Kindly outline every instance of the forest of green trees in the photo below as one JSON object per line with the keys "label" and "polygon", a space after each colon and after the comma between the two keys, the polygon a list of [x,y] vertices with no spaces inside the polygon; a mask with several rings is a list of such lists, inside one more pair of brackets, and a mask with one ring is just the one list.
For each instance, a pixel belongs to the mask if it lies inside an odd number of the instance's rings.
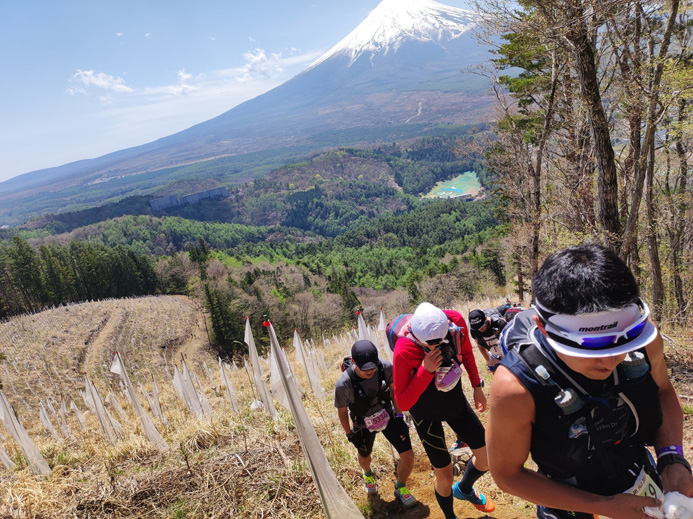
{"label": "forest of green trees", "polygon": [[137,254],[125,246],[108,247],[98,244],[73,241],[67,247],[55,244],[43,245],[37,251],[21,238],[15,237],[11,245],[0,247],[0,317],[39,310],[51,306],[81,301],[144,295],[155,293],[157,289],[157,277],[152,259]]}
{"label": "forest of green trees", "polygon": [[[303,333],[315,332],[325,325],[339,328],[353,320],[354,311],[361,305],[354,288],[370,289],[382,294],[399,293],[413,302],[426,290],[425,282],[445,275],[458,278],[456,294],[474,294],[480,282],[503,285],[506,281],[502,255],[492,244],[502,232],[491,200],[473,203],[456,200],[423,200],[418,196],[440,182],[473,168],[479,169],[481,181],[488,184],[488,174],[479,161],[479,154],[463,151],[467,139],[422,138],[402,145],[390,144],[371,149],[342,149],[317,155],[305,161],[280,168],[267,177],[233,189],[227,200],[211,200],[153,216],[146,197],[133,197],[87,210],[39,217],[16,229],[0,231],[0,268],[8,286],[0,296],[0,317],[60,304],[93,299],[162,293],[193,295],[206,303],[216,343],[230,353],[240,348],[238,333],[242,334],[243,316],[252,315],[255,326],[267,315],[290,331],[297,325],[290,321],[299,314]],[[466,281],[464,273],[474,271],[474,280]]]}
{"label": "forest of green trees", "polygon": [[693,222],[689,165],[692,139],[691,114],[693,87],[693,56],[691,52],[692,6],[688,0],[628,0],[613,2],[559,0],[551,2],[522,0],[512,4],[501,0],[478,0],[476,7],[482,14],[481,38],[502,36],[492,64],[485,72],[494,84],[500,113],[495,139],[487,156],[487,167],[496,177],[497,195],[504,201],[504,213],[513,221],[512,240],[504,241],[517,278],[531,278],[546,254],[561,247],[588,239],[597,241],[617,252],[633,269],[652,304],[654,319],[686,322],[693,285]]}

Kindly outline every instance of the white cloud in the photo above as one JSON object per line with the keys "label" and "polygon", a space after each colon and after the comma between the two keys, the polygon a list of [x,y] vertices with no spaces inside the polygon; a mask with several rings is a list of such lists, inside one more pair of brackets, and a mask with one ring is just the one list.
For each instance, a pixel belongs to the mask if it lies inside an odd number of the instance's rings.
{"label": "white cloud", "polygon": [[[102,73],[78,70],[72,78],[69,93],[89,94],[92,89],[102,88],[99,99],[103,109],[92,115],[98,115],[104,127],[110,127],[114,133],[123,132],[121,145],[125,147],[137,142],[146,142],[188,127],[228,110],[240,103],[263,93],[279,85],[302,67],[311,63],[321,55],[322,50],[298,54],[295,48],[280,53],[268,53],[262,49],[256,49],[242,54],[246,62],[241,66],[192,74],[181,68],[176,75],[176,81],[170,84],[133,88],[126,85],[123,79]],[[110,135],[111,145],[116,146],[115,135]]]}
{"label": "white cloud", "polygon": [[145,33],[145,34],[144,36],[148,38],[149,37],[151,36],[151,33]]}
{"label": "white cloud", "polygon": [[76,95],[78,94],[87,95],[87,91],[84,88],[76,86],[72,86],[67,89],[67,93],[71,95]]}
{"label": "white cloud", "polygon": [[[134,91],[131,87],[127,86],[123,78],[112,76],[101,72],[97,73],[92,70],[79,70],[72,76],[71,81],[88,87],[92,86],[115,92],[124,93],[129,93]],[[73,93],[74,93],[80,88],[78,87]]]}
{"label": "white cloud", "polygon": [[123,33],[122,32],[118,32],[114,34],[118,37],[122,37],[123,35]]}
{"label": "white cloud", "polygon": [[261,79],[269,79],[282,74],[283,70],[281,63],[281,53],[277,54],[273,53],[268,56],[265,50],[261,49],[254,49],[256,50],[246,52],[243,56],[246,62],[244,66],[240,68],[239,73],[236,79],[240,82],[246,82]]}
{"label": "white cloud", "polygon": [[199,89],[198,87],[191,85],[182,83],[178,85],[172,85],[150,89],[147,89],[146,92],[151,94],[158,93],[168,94],[176,96],[185,95],[198,91]]}
{"label": "white cloud", "polygon": [[67,93],[73,95],[89,95],[92,88],[105,90],[107,94],[99,98],[104,105],[113,103],[123,96],[132,97],[131,102],[136,103],[135,99],[145,97],[151,102],[156,100],[156,97],[177,96],[185,96],[195,93],[205,96],[212,92],[216,95],[232,94],[241,84],[253,89],[252,85],[257,84],[257,90],[266,88],[269,83],[274,85],[285,79],[287,69],[294,69],[299,66],[309,64],[323,53],[319,51],[300,53],[300,49],[292,48],[276,53],[269,53],[263,49],[257,48],[243,53],[245,63],[241,66],[228,69],[215,70],[194,75],[181,68],[177,73],[177,82],[173,84],[143,87],[136,89],[127,85],[123,78],[92,70],[77,70],[71,78]]}
{"label": "white cloud", "polygon": [[114,103],[114,98],[112,94],[108,93],[104,95],[99,97],[99,99],[100,103],[104,106],[108,106]]}
{"label": "white cloud", "polygon": [[188,73],[186,73],[184,69],[180,69],[177,74],[180,81],[183,82],[190,81],[188,80],[192,79],[192,75]]}
{"label": "white cloud", "polygon": [[192,75],[188,73],[183,69],[178,71],[177,76],[179,80],[179,83],[175,85],[168,85],[156,87],[149,87],[142,89],[141,93],[147,95],[153,96],[160,95],[172,95],[176,96],[185,95],[198,91],[201,87],[191,84],[191,80],[194,79]]}

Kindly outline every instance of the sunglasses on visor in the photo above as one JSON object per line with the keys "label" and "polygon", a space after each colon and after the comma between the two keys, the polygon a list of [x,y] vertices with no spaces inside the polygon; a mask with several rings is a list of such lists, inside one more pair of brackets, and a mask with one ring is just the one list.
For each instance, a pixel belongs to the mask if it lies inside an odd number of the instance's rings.
{"label": "sunglasses on visor", "polygon": [[624,344],[638,337],[646,327],[650,312],[649,308],[645,302],[638,298],[635,302],[640,310],[641,314],[638,320],[630,325],[624,330],[617,332],[606,332],[602,334],[583,334],[576,332],[569,331],[549,321],[551,317],[558,314],[551,312],[537,304],[533,305],[535,309],[545,324],[546,333],[553,339],[559,342],[570,345],[576,344],[585,349],[605,349]]}

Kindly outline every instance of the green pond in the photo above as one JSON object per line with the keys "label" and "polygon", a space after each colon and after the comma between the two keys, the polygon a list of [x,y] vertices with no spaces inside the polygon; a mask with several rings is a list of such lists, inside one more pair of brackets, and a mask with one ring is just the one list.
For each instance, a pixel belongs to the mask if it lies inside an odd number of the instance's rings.
{"label": "green pond", "polygon": [[448,198],[457,197],[468,193],[474,195],[475,195],[481,186],[474,171],[468,171],[448,181],[438,183],[434,189],[425,196],[427,197]]}

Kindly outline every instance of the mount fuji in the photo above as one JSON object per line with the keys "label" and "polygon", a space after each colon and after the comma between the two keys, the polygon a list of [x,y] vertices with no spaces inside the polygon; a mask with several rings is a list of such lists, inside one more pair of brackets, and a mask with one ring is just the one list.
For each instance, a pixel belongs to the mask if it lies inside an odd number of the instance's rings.
{"label": "mount fuji", "polygon": [[[36,198],[38,193],[50,192],[56,196],[92,190],[104,199],[128,194],[127,178],[154,172],[222,157],[233,157],[253,152],[291,147],[311,149],[333,145],[329,136],[353,128],[351,135],[358,135],[360,130],[415,125],[428,126],[475,123],[487,117],[492,103],[485,79],[462,70],[489,60],[488,49],[478,45],[472,33],[478,19],[475,13],[429,0],[383,0],[359,26],[301,73],[285,83],[214,118],[162,139],[100,157],[24,174],[0,184],[0,224],[12,213],[12,207],[28,197]],[[153,192],[168,181],[161,176],[146,192]],[[99,203],[94,192],[90,203]],[[221,178],[225,184],[234,180]]]}

